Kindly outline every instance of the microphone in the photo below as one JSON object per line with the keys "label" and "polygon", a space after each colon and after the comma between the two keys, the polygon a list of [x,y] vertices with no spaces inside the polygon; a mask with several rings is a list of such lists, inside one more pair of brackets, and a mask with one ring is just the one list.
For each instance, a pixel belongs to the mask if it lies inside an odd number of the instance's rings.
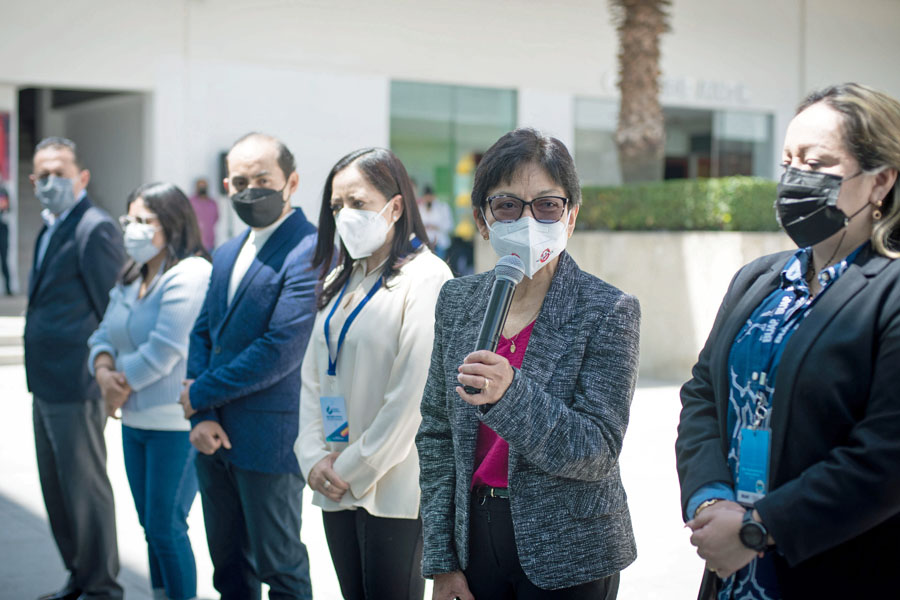
{"label": "microphone", "polygon": [[[500,258],[494,269],[495,279],[476,345],[474,351],[483,350],[496,351],[501,333],[507,317],[513,297],[516,285],[522,281],[525,273],[525,267],[520,258],[514,255],[508,255]],[[468,386],[464,386],[465,392],[472,395],[481,393],[481,389]]]}

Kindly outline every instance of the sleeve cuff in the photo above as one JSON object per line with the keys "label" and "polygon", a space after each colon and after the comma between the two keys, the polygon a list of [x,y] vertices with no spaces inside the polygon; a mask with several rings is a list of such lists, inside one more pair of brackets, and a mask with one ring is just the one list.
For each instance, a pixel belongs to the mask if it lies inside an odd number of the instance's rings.
{"label": "sleeve cuff", "polygon": [[709,500],[715,499],[735,501],[736,497],[732,487],[722,482],[713,482],[702,487],[693,494],[686,505],[685,521],[691,520],[701,504]]}
{"label": "sleeve cuff", "polygon": [[115,359],[116,355],[116,351],[111,345],[103,344],[99,344],[92,347],[88,359],[87,367],[89,372],[92,377],[96,376],[94,365],[94,361],[99,354],[105,352],[111,355]]}

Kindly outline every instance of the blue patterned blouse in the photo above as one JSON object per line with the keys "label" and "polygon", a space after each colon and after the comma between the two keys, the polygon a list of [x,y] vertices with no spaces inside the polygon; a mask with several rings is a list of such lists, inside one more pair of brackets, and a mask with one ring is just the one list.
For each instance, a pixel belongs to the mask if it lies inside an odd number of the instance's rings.
{"label": "blue patterned blouse", "polygon": [[[819,299],[847,269],[865,245],[863,244],[843,260],[819,272],[817,277],[822,290],[812,299],[805,277],[811,258],[811,248],[801,249],[789,259],[782,271],[780,287],[767,296],[750,316],[736,337],[729,356],[730,385],[727,424],[732,437],[727,461],[734,481],[737,481],[739,435],[742,428],[753,426],[757,403],[755,399],[761,392],[769,401],[769,411],[758,426],[764,429],[770,428],[771,410],[778,410],[777,406],[771,406],[778,366],[787,342]],[[718,600],[774,600],[780,597],[770,550],[762,559],[756,559],[724,582]]]}

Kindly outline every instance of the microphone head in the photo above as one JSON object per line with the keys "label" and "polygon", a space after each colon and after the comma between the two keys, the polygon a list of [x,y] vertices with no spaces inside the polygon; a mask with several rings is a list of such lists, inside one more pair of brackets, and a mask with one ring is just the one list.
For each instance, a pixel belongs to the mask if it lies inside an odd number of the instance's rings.
{"label": "microphone head", "polygon": [[504,279],[510,281],[515,285],[521,282],[525,274],[525,268],[524,264],[519,257],[512,255],[507,255],[500,258],[495,267],[494,271],[496,279]]}

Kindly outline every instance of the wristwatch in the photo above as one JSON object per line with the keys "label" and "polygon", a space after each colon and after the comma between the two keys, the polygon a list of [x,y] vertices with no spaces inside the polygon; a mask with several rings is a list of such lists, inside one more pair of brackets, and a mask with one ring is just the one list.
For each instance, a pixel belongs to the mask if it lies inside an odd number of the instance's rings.
{"label": "wristwatch", "polygon": [[745,546],[758,552],[764,551],[767,547],[768,532],[765,526],[753,518],[753,509],[749,508],[745,513],[739,533],[740,540]]}

